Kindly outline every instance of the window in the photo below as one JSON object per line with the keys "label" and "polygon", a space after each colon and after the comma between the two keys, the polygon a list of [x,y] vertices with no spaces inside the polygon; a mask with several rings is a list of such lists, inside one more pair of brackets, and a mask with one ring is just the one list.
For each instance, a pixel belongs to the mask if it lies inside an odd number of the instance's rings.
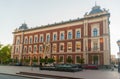
{"label": "window", "polygon": [[38,47],[34,46],[34,52],[37,52],[37,48]]}
{"label": "window", "polygon": [[80,38],[80,31],[77,31],[76,34],[76,38]]}
{"label": "window", "polygon": [[97,28],[94,28],[93,31],[93,35],[94,37],[98,36],[98,32]]}
{"label": "window", "polygon": [[16,43],[18,46],[20,43],[20,37],[17,37],[16,40],[15,44]]}
{"label": "window", "polygon": [[43,36],[40,36],[40,42],[43,42]]}
{"label": "window", "polygon": [[64,40],[64,33],[61,33],[60,37],[61,35],[61,40]]}
{"label": "window", "polygon": [[59,62],[64,62],[64,57],[63,56],[59,56]]}
{"label": "window", "polygon": [[30,52],[32,52],[32,47],[29,47],[28,50]]}
{"label": "window", "polygon": [[93,50],[98,50],[98,44],[99,43],[95,42],[93,44]]}
{"label": "window", "polygon": [[47,44],[46,43],[45,50],[47,53],[50,52],[50,46],[51,45]]}
{"label": "window", "polygon": [[64,51],[64,43],[61,43],[60,46],[60,51]]}
{"label": "window", "polygon": [[47,35],[47,40],[45,41],[49,42],[50,40],[50,35]]}
{"label": "window", "polygon": [[26,37],[24,43],[25,44],[29,43],[28,42],[28,39]]}
{"label": "window", "polygon": [[27,53],[27,49],[28,48],[24,47],[24,53]]}
{"label": "window", "polygon": [[76,51],[80,51],[81,49],[81,43],[80,42],[76,42]]}
{"label": "window", "polygon": [[72,39],[72,32],[68,32],[68,39]]}
{"label": "window", "polygon": [[43,46],[41,44],[39,47],[39,51],[42,52],[43,50]]}
{"label": "window", "polygon": [[18,39],[16,43],[17,45],[20,44],[20,40]]}
{"label": "window", "polygon": [[72,59],[72,56],[70,55],[66,57],[68,58],[66,59]]}
{"label": "window", "polygon": [[56,52],[57,50],[57,45],[55,44],[53,44],[53,52]]}
{"label": "window", "polygon": [[29,43],[32,44],[32,38],[30,36],[29,41]]}
{"label": "window", "polygon": [[57,36],[58,35],[54,34],[53,39],[55,42],[57,40]]}
{"label": "window", "polygon": [[76,56],[76,63],[80,63],[80,56]]}
{"label": "window", "polygon": [[16,48],[16,52],[17,54],[19,50],[17,49],[19,48]]}
{"label": "window", "polygon": [[72,56],[70,55],[68,55],[66,61],[68,63],[72,63],[73,61]]}
{"label": "window", "polygon": [[38,41],[38,37],[35,37],[34,39],[34,43],[37,43]]}
{"label": "window", "polygon": [[68,51],[72,51],[72,43],[68,43],[67,47]]}

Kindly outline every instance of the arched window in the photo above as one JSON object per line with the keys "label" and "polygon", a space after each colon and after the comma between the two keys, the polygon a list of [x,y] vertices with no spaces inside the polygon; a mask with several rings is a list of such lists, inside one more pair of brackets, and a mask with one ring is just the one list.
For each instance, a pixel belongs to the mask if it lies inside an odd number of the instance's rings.
{"label": "arched window", "polygon": [[28,50],[30,52],[32,52],[32,47],[29,47]]}
{"label": "arched window", "polygon": [[61,40],[64,40],[64,35],[65,34],[61,33]]}
{"label": "arched window", "polygon": [[47,36],[47,42],[51,41],[50,40],[50,36],[48,34]]}
{"label": "arched window", "polygon": [[72,33],[70,32],[68,32],[68,39],[72,39]]}
{"label": "arched window", "polygon": [[76,36],[76,38],[80,38],[80,31],[77,31]]}
{"label": "arched window", "polygon": [[57,37],[55,33],[54,35],[54,41],[58,40],[57,39]]}
{"label": "arched window", "polygon": [[27,48],[25,46],[24,50],[24,53],[27,53]]}
{"label": "arched window", "polygon": [[96,36],[98,36],[98,32],[97,28],[94,28],[93,30],[93,34],[94,38]]}
{"label": "arched window", "polygon": [[18,48],[16,48],[16,53],[18,53]]}
{"label": "arched window", "polygon": [[29,41],[30,44],[32,44],[32,38],[30,38]]}
{"label": "arched window", "polygon": [[18,44],[16,45],[20,44],[20,40],[18,39],[16,44]]}
{"label": "arched window", "polygon": [[34,39],[34,43],[37,43],[38,41],[38,37],[35,37]]}
{"label": "arched window", "polygon": [[27,44],[28,43],[28,39],[26,38],[25,40],[25,44]]}
{"label": "arched window", "polygon": [[34,52],[37,52],[37,49],[35,45],[34,48]]}
{"label": "arched window", "polygon": [[39,46],[39,51],[42,52],[43,50],[43,46]]}
{"label": "arched window", "polygon": [[43,36],[40,37],[40,42],[43,42]]}

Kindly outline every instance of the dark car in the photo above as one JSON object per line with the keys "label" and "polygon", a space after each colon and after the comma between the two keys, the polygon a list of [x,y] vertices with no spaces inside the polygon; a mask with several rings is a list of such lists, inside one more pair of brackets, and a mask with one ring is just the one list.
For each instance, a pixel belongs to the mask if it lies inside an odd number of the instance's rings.
{"label": "dark car", "polygon": [[88,64],[90,65],[85,65],[84,68],[87,69],[98,69],[98,65],[92,64]]}
{"label": "dark car", "polygon": [[15,63],[15,66],[22,66],[22,64],[20,63]]}

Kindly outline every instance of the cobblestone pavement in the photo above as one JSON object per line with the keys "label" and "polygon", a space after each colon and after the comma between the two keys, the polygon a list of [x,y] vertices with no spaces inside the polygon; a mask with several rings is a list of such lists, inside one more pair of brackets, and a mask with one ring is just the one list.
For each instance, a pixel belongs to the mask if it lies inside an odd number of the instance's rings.
{"label": "cobblestone pavement", "polygon": [[26,67],[22,66],[0,66],[0,73],[15,74],[21,72],[29,72],[34,73],[47,74],[52,75],[65,76],[74,77],[88,79],[120,79],[120,72],[119,74],[116,68],[114,71],[110,70],[85,70],[78,72],[72,72],[74,73],[70,72],[66,72],[52,71],[39,70],[39,68]]}

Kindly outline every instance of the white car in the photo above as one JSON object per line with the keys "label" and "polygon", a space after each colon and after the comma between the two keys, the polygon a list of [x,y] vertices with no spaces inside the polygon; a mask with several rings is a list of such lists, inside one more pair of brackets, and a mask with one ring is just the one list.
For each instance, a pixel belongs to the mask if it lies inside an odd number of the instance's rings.
{"label": "white car", "polygon": [[116,64],[113,66],[116,68],[118,68],[118,65]]}

